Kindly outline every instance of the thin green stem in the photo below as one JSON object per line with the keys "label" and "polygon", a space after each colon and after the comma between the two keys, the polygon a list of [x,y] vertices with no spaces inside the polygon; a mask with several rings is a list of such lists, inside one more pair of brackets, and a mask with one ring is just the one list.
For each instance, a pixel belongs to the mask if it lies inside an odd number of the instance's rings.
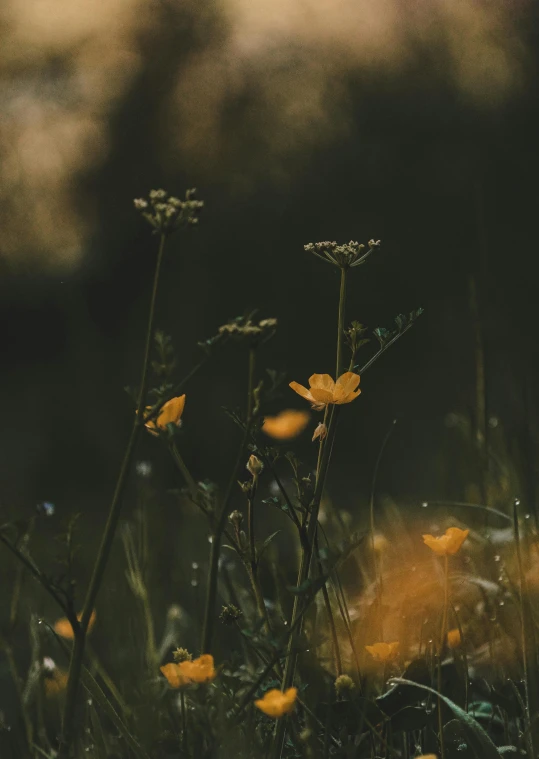
{"label": "thin green stem", "polygon": [[161,268],[165,246],[166,237],[163,233],[160,238],[152,289],[144,353],[137,405],[136,414],[116,485],[101,543],[86,596],[80,623],[79,629],[74,628],[75,638],[71,657],[62,724],[62,732],[59,748],[58,759],[69,759],[75,735],[75,721],[77,694],[82,668],[87,630],[111,551],[121,510],[123,494],[136,444],[145,420],[143,414],[145,406],[152,339],[153,339],[155,309]]}
{"label": "thin green stem", "polygon": [[383,579],[381,570],[377,559],[375,543],[375,497],[378,474],[381,461],[387,444],[395,426],[396,420],[393,420],[392,424],[385,436],[378,454],[372,478],[370,500],[370,528],[371,546],[376,587],[376,601],[378,609],[379,622],[380,626],[380,640],[384,641],[383,616],[382,610],[383,602]]}
{"label": "thin green stem", "polygon": [[336,357],[336,379],[341,375],[343,366],[343,358],[344,328],[346,297],[346,283],[347,269],[343,267],[341,270],[339,298],[338,313],[337,340]]}
{"label": "thin green stem", "polygon": [[[332,406],[331,413],[326,406],[324,421],[329,417],[328,431],[326,440],[322,441],[320,446],[316,473],[315,490],[310,507],[310,513],[306,516],[307,522],[306,544],[303,551],[296,586],[301,587],[307,580],[309,576],[312,556],[314,551],[320,505],[328,471],[340,409],[340,406]],[[347,269],[342,266],[341,271],[337,324],[336,367],[336,379],[341,375],[346,299],[346,283]],[[284,674],[281,689],[285,690],[291,686],[294,679],[297,655],[296,650],[297,634],[290,637]],[[277,759],[281,756],[286,730],[286,725],[284,721],[277,721],[271,753],[272,759]],[[291,629],[295,627],[295,623],[300,611],[300,600],[297,596],[294,602],[291,623]]]}
{"label": "thin green stem", "polygon": [[[440,695],[442,691],[442,661],[447,635],[447,623],[449,596],[449,573],[448,556],[444,555],[444,599],[442,621],[440,635],[438,663],[437,680],[437,690]],[[445,746],[443,734],[442,699],[438,697],[438,718],[439,736],[441,755],[441,759],[445,759]]]}
{"label": "thin green stem", "polygon": [[225,527],[228,510],[234,489],[237,485],[237,480],[243,464],[250,435],[253,419],[253,414],[255,362],[256,350],[252,345],[249,352],[248,373],[248,397],[247,408],[248,414],[243,437],[235,464],[222,501],[212,539],[210,554],[209,578],[207,588],[201,645],[201,654],[210,653],[213,637],[215,610],[221,541]]}

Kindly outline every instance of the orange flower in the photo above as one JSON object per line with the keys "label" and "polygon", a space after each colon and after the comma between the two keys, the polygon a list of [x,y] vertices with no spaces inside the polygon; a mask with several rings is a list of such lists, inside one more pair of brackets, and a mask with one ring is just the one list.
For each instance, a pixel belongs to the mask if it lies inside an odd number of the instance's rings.
{"label": "orange flower", "polygon": [[56,667],[53,671],[47,672],[43,680],[45,693],[47,697],[54,697],[59,695],[66,689],[68,678],[68,673]]}
{"label": "orange flower", "polygon": [[213,656],[206,654],[192,661],[187,660],[176,663],[170,663],[159,668],[166,678],[170,686],[175,689],[191,683],[205,683],[213,680],[217,673],[214,667],[214,661]]}
{"label": "orange flower", "polygon": [[[58,635],[66,639],[73,640],[74,638],[74,632],[71,624],[67,618],[61,618],[55,622],[53,629]],[[91,631],[95,623],[96,617],[95,609],[90,616],[88,627],[88,633]],[[82,613],[77,615],[78,622],[82,617]]]}
{"label": "orange flower", "polygon": [[300,395],[311,402],[313,410],[323,410],[328,404],[335,404],[339,405],[351,402],[362,392],[357,388],[360,381],[360,376],[351,372],[346,372],[339,377],[336,382],[327,374],[313,374],[309,379],[309,390],[296,382],[291,382],[289,386]]}
{"label": "orange flower", "polygon": [[449,648],[453,649],[459,647],[461,643],[461,636],[460,632],[458,628],[447,631],[447,643]]}
{"label": "orange flower", "polygon": [[433,754],[430,754],[426,755],[422,755],[416,758],[419,759],[437,759],[437,756]]}
{"label": "orange flower", "polygon": [[369,646],[365,646],[366,650],[373,658],[376,662],[386,663],[392,661],[398,657],[399,651],[399,642],[386,643],[384,642],[380,642]]}
{"label": "orange flower", "polygon": [[[146,427],[151,434],[157,436],[160,430],[166,430],[167,425],[171,423],[179,426],[181,422],[181,417],[185,408],[186,394],[171,399],[162,406],[158,415],[157,419],[153,419],[145,423]],[[146,411],[151,410],[152,406],[147,406]]]}
{"label": "orange flower", "polygon": [[440,537],[435,537],[429,534],[423,535],[423,539],[425,544],[438,555],[442,556],[455,555],[460,549],[463,543],[469,534],[469,530],[464,530],[454,527],[447,529],[444,535]]}
{"label": "orange flower", "polygon": [[292,687],[283,692],[277,689],[273,689],[266,692],[263,698],[255,701],[255,706],[267,715],[274,718],[280,717],[292,711],[297,697],[297,688]]}
{"label": "orange flower", "polygon": [[308,412],[290,409],[280,412],[278,415],[265,417],[262,430],[267,435],[277,440],[288,440],[297,437],[305,428],[309,420],[310,416]]}

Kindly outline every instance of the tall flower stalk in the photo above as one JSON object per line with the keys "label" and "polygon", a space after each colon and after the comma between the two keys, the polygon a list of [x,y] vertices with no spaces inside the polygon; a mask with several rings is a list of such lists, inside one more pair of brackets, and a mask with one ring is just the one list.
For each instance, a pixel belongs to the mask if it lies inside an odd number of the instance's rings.
{"label": "tall flower stalk", "polygon": [[173,197],[168,199],[166,191],[158,190],[150,193],[149,201],[141,199],[135,201],[135,206],[159,234],[159,243],[153,280],[144,351],[135,417],[115,488],[101,542],[86,595],[80,622],[74,628],[74,642],[71,655],[62,722],[58,759],[69,759],[73,754],[73,744],[75,736],[75,721],[78,689],[81,676],[86,641],[89,625],[110,555],[121,511],[123,494],[137,441],[146,420],[144,415],[148,385],[149,369],[158,289],[167,236],[175,229],[185,224],[197,223],[196,213],[202,208],[202,203],[193,199],[194,191],[187,191],[185,202]]}
{"label": "tall flower stalk", "polygon": [[[334,400],[330,410],[329,402],[325,407],[324,422],[327,426],[327,437],[321,440],[316,471],[314,492],[309,511],[305,518],[306,538],[301,558],[296,587],[303,587],[309,578],[312,557],[315,550],[319,511],[330,462],[340,410],[340,404]],[[336,361],[336,379],[340,377],[343,366],[343,355],[347,276],[350,268],[362,264],[371,253],[378,247],[379,243],[370,240],[368,251],[364,253],[365,246],[354,243],[340,246],[329,242],[306,245],[305,250],[340,268],[340,280],[337,322]],[[297,645],[302,625],[298,625],[297,631],[289,640],[281,688],[284,691],[291,687],[294,680],[297,657]],[[280,721],[276,724],[272,752],[272,759],[277,759],[281,756],[286,729],[285,721]],[[302,602],[300,597],[296,596],[293,607],[291,625],[293,627],[301,610]]]}

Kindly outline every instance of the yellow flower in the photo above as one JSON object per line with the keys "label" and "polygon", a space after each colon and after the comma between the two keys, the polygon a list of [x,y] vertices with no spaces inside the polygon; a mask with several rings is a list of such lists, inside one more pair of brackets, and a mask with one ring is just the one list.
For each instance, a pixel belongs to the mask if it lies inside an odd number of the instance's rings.
{"label": "yellow flower", "polygon": [[449,648],[453,649],[459,647],[461,643],[461,636],[460,632],[458,628],[447,631],[447,643]]}
{"label": "yellow flower", "polygon": [[429,754],[427,755],[422,755],[416,758],[417,759],[437,759],[437,756],[433,754]]}
{"label": "yellow flower", "polygon": [[46,697],[54,697],[59,695],[66,689],[68,678],[68,673],[56,667],[53,671],[47,672],[43,680],[44,689]]}
{"label": "yellow flower", "polygon": [[465,540],[469,534],[469,530],[464,530],[454,527],[447,529],[444,535],[440,537],[435,537],[429,534],[423,535],[423,539],[425,544],[439,556],[455,555],[460,549]]}
{"label": "yellow flower", "polygon": [[[55,622],[53,629],[60,636],[66,639],[73,640],[74,638],[74,632],[71,624],[67,618],[61,618]],[[89,633],[92,629],[95,623],[96,617],[96,613],[94,609],[90,617],[87,632]],[[82,613],[77,615],[78,622],[82,617]]]}
{"label": "yellow flower", "polygon": [[176,663],[170,663],[159,668],[166,678],[170,686],[175,689],[191,683],[203,683],[211,681],[215,678],[217,673],[214,667],[214,660],[212,655],[206,654],[192,661],[186,660]]}
{"label": "yellow flower", "polygon": [[292,687],[283,692],[277,689],[273,689],[266,692],[263,698],[255,701],[255,706],[267,715],[274,718],[278,718],[292,711],[297,697],[297,688]]}
{"label": "yellow flower", "polygon": [[386,643],[384,642],[379,642],[369,646],[365,646],[368,653],[372,656],[375,661],[385,663],[392,661],[398,657],[399,653],[399,642]]}
{"label": "yellow flower", "polygon": [[305,428],[308,423],[310,416],[308,412],[289,409],[281,412],[275,416],[269,416],[265,417],[262,430],[265,434],[277,440],[288,440],[297,437]]}
{"label": "yellow flower", "polygon": [[[167,425],[171,423],[179,426],[181,422],[181,417],[185,408],[186,394],[173,398],[168,401],[162,406],[156,419],[152,419],[144,424],[150,433],[156,436],[159,434],[159,430],[166,430]],[[147,405],[146,411],[150,411],[152,407]]]}
{"label": "yellow flower", "polygon": [[346,372],[339,377],[336,382],[327,374],[313,374],[309,379],[309,390],[296,382],[291,382],[289,386],[300,395],[311,402],[313,410],[323,410],[328,404],[335,404],[339,405],[351,402],[362,392],[357,388],[360,381],[360,376],[351,372]]}

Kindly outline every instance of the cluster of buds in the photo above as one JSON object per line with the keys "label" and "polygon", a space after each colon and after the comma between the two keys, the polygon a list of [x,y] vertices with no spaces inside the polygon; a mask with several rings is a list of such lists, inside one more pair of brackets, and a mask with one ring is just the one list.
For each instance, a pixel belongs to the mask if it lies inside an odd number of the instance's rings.
{"label": "cluster of buds", "polygon": [[350,695],[353,691],[355,687],[354,683],[351,677],[345,674],[344,674],[337,677],[334,684],[335,689],[338,696],[344,698]]}
{"label": "cluster of buds", "polygon": [[192,661],[192,655],[187,649],[179,647],[173,653],[173,658],[176,663],[180,663],[186,661]]}
{"label": "cluster of buds", "polygon": [[237,338],[249,338],[255,342],[259,341],[263,338],[268,338],[272,336],[275,331],[277,324],[277,319],[273,318],[264,319],[257,323],[248,318],[241,317],[221,326],[218,331],[220,335],[225,335]]}
{"label": "cluster of buds", "polygon": [[238,621],[242,617],[243,613],[239,608],[232,604],[227,605],[222,607],[222,610],[219,618],[222,623],[226,625],[230,625]]}
{"label": "cluster of buds", "polygon": [[190,225],[198,224],[198,216],[205,203],[194,199],[196,189],[190,189],[186,191],[184,200],[171,196],[163,189],[151,190],[147,199],[140,198],[134,199],[134,206],[154,228],[156,232],[163,234],[169,234],[180,227]]}
{"label": "cluster of buds", "polygon": [[380,240],[376,241],[372,238],[368,243],[368,250],[365,245],[353,241],[340,245],[335,242],[326,241],[315,243],[310,243],[304,246],[305,251],[310,252],[325,261],[337,266],[342,269],[352,268],[360,265],[376,250],[380,247]]}

